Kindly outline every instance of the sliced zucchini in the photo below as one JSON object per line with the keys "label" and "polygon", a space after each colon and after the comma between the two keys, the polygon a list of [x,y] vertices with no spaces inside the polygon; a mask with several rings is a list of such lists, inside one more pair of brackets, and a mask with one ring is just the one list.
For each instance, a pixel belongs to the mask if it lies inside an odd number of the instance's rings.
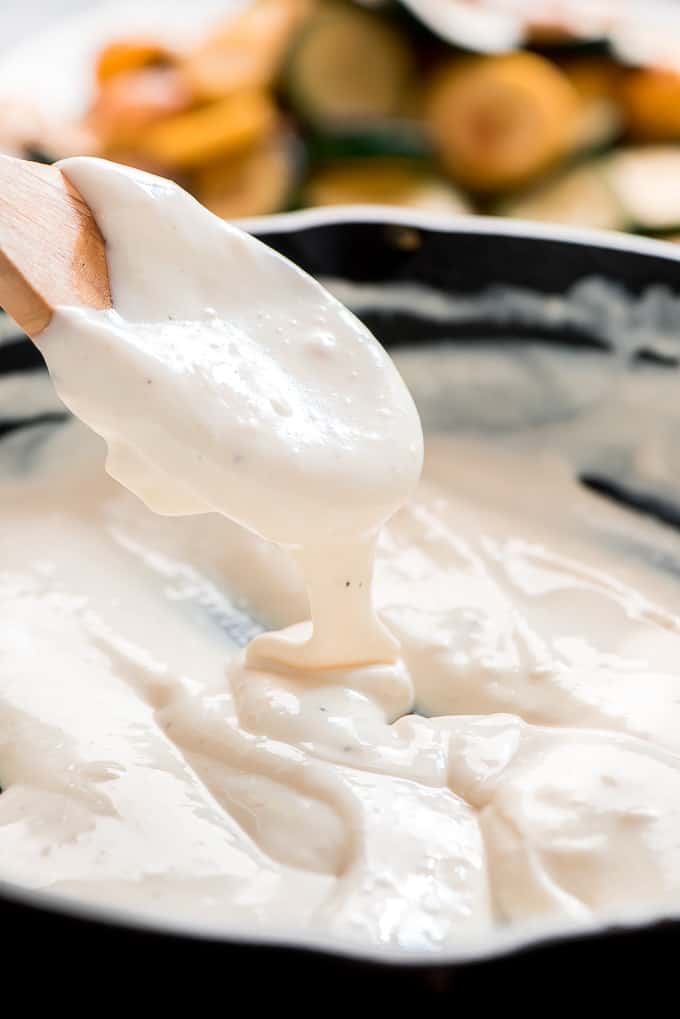
{"label": "sliced zucchini", "polygon": [[308,140],[310,159],[314,162],[326,162],[377,157],[380,158],[389,157],[419,159],[427,159],[432,157],[432,148],[421,125],[415,122],[410,122],[391,120],[380,120],[363,124],[359,124],[352,130],[340,130],[319,134],[312,134]]}
{"label": "sliced zucchini", "polygon": [[292,205],[297,194],[304,170],[304,154],[301,143],[289,133],[279,132],[262,145],[243,155],[206,166],[196,173],[192,183],[195,194],[211,211],[225,219],[243,218],[269,214],[285,210]]}
{"label": "sliced zucchini", "polygon": [[625,212],[609,184],[604,166],[600,160],[574,168],[542,184],[531,192],[497,207],[496,213],[509,217],[602,229],[623,230],[629,225]]}
{"label": "sliced zucchini", "polygon": [[145,156],[170,166],[186,169],[197,167],[216,159],[243,152],[256,145],[270,134],[276,121],[277,113],[272,99],[266,92],[251,91],[228,96],[214,103],[193,109],[174,117],[167,117],[150,126],[138,141],[138,150]]}
{"label": "sliced zucchini", "polygon": [[314,206],[365,204],[395,205],[456,214],[468,213],[470,209],[463,197],[447,182],[424,170],[422,163],[395,159],[371,159],[339,163],[317,170],[307,181],[303,194],[303,204]]}
{"label": "sliced zucchini", "polygon": [[291,105],[301,118],[318,127],[326,128],[358,120],[372,119],[399,114],[414,79],[414,65],[410,47],[397,28],[378,14],[337,2],[324,5],[303,25],[290,54],[284,72],[284,90]]}
{"label": "sliced zucchini", "polygon": [[622,150],[609,157],[607,171],[609,184],[623,208],[632,227],[645,231],[680,231],[680,148],[669,146],[655,146]]}
{"label": "sliced zucchini", "polygon": [[649,68],[628,71],[623,80],[620,92],[627,128],[632,138],[644,141],[667,141],[680,140],[680,74],[674,71]]}
{"label": "sliced zucchini", "polygon": [[454,178],[473,191],[482,192],[502,191],[526,184],[559,160],[574,144],[581,106],[577,92],[563,73],[552,63],[533,53],[517,52],[512,54],[451,60],[435,77],[427,105],[427,117],[442,163]]}

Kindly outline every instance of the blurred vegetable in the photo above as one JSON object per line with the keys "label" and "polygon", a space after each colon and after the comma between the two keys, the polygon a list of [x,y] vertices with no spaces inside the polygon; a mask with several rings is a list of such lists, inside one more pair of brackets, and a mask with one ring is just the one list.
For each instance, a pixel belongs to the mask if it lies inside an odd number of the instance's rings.
{"label": "blurred vegetable", "polygon": [[183,66],[188,83],[197,98],[212,100],[243,89],[266,88],[272,84],[278,73],[296,31],[314,5],[313,0],[259,0],[238,15],[229,17],[223,25],[186,57]]}
{"label": "blurred vegetable", "polygon": [[576,168],[542,185],[531,193],[504,203],[496,211],[514,217],[613,229],[642,230],[648,232],[677,231],[680,227],[680,150],[672,147],[641,147],[619,151]]}
{"label": "blurred vegetable", "polygon": [[668,146],[659,146],[624,150],[613,155],[609,161],[608,178],[615,195],[625,211],[628,222],[633,227],[647,231],[677,231],[680,227],[680,149]]}
{"label": "blurred vegetable", "polygon": [[384,117],[399,114],[414,80],[414,61],[407,42],[395,26],[381,16],[362,9],[337,2],[323,5],[304,25],[297,37],[285,69],[285,89],[292,106],[301,117],[317,126],[326,128],[353,120]]}
{"label": "blurred vegetable", "polygon": [[578,115],[574,143],[574,151],[594,153],[611,146],[621,135],[623,128],[623,118],[618,96],[622,69],[611,60],[603,57],[577,57],[561,61],[558,66],[568,78],[581,99],[581,108]]}
{"label": "blurred vegetable", "polygon": [[507,201],[496,209],[499,214],[511,217],[602,229],[625,229],[628,225],[627,214],[616,196],[608,180],[605,161],[597,160],[589,164],[574,168],[542,184],[529,194]]}
{"label": "blurred vegetable", "polygon": [[585,104],[576,124],[572,146],[573,154],[590,155],[595,155],[613,146],[619,139],[622,133],[623,121],[619,108],[615,104],[605,101],[594,100]]}
{"label": "blurred vegetable", "polygon": [[432,149],[421,125],[415,122],[410,122],[385,119],[356,124],[352,129],[331,131],[321,134],[312,134],[308,140],[311,161],[326,162],[341,159],[383,157],[387,156],[419,159],[431,159]]}
{"label": "blurred vegetable", "polygon": [[106,79],[101,88],[87,120],[87,127],[95,133],[104,147],[133,147],[147,129],[166,118],[188,109],[192,101],[192,97],[180,73],[174,68],[148,67],[135,70],[124,71]]}
{"label": "blurred vegetable", "polygon": [[259,90],[240,93],[235,93],[207,106],[199,107],[174,117],[168,117],[149,127],[138,141],[138,149],[144,155],[181,169],[194,167],[220,157],[242,152],[262,140],[272,129],[277,117],[276,107],[268,94]]}
{"label": "blurred vegetable", "polygon": [[600,56],[575,56],[561,59],[556,63],[569,80],[583,100],[604,99],[615,101],[621,81],[622,70],[612,59]]}
{"label": "blurred vegetable", "polygon": [[[264,214],[301,204],[381,203],[457,212],[469,210],[468,200],[455,189],[459,185],[493,211],[516,217],[654,233],[680,231],[680,147],[620,150],[620,137],[680,142],[680,74],[661,70],[624,68],[600,46],[554,47],[548,57],[524,51],[464,56],[422,28],[413,30],[413,23],[390,2],[339,0],[255,0],[216,26],[199,44],[175,53],[152,39],[130,37],[104,46],[96,65],[96,95],[88,116],[77,125],[53,125],[25,115],[11,117],[4,134],[6,147],[39,148],[48,158],[78,151],[102,154],[176,179],[219,215],[231,218]],[[491,19],[500,31],[504,16],[466,0],[403,0],[436,28],[448,23],[470,40],[488,39]],[[562,40],[576,32],[571,14],[549,2],[524,13],[504,43],[498,34],[489,49],[505,49],[527,31]],[[579,0],[581,13],[600,23],[586,0]]]}
{"label": "blurred vegetable", "polygon": [[175,60],[175,56],[166,48],[152,41],[140,40],[128,40],[109,43],[99,54],[95,70],[97,81],[102,84],[121,72],[136,70],[146,67],[164,67],[171,66]]}
{"label": "blurred vegetable", "polygon": [[680,75],[671,71],[650,69],[631,70],[624,76],[621,88],[621,99],[628,129],[632,137],[640,140],[661,141],[680,139]]}
{"label": "blurred vegetable", "polygon": [[454,188],[430,173],[424,172],[422,164],[396,159],[370,159],[335,164],[315,172],[308,181],[303,196],[305,203],[311,206],[322,206],[352,204],[382,204],[402,206],[451,213],[464,213],[469,211],[469,206]]}
{"label": "blurred vegetable", "polygon": [[211,211],[224,218],[240,218],[270,214],[286,208],[293,202],[302,177],[304,161],[301,145],[289,132],[277,132],[274,136],[255,149],[228,162],[219,162],[208,165],[198,171],[194,179],[194,189],[197,196]]}
{"label": "blurred vegetable", "polygon": [[521,52],[506,55],[450,61],[436,74],[427,106],[427,115],[435,144],[445,167],[460,183],[477,192],[500,191],[526,183],[558,161],[574,145],[581,105],[576,91],[567,78],[552,64],[538,55]]}

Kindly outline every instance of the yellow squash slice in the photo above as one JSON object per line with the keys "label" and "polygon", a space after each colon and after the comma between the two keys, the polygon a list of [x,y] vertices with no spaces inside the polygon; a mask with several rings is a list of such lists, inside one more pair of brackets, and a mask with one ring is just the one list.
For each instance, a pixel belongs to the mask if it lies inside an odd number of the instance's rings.
{"label": "yellow squash slice", "polygon": [[572,146],[578,129],[581,104],[576,90],[556,66],[536,54],[519,52],[506,55],[453,59],[435,77],[427,104],[427,116],[434,142],[444,166],[453,177],[474,192],[500,191],[523,185],[558,161]]}
{"label": "yellow squash slice", "polygon": [[242,152],[255,145],[270,133],[276,121],[277,113],[272,98],[263,92],[253,91],[233,94],[214,103],[188,111],[175,117],[166,118],[150,126],[139,143],[140,152],[162,163],[183,169],[196,167],[221,157]]}

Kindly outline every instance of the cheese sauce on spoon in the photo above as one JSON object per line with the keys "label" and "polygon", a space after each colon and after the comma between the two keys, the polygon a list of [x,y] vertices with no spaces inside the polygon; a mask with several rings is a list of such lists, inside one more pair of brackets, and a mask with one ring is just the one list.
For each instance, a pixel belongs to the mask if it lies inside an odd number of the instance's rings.
{"label": "cheese sauce on spoon", "polygon": [[313,626],[292,634],[264,637],[251,647],[249,657],[273,657],[294,665],[317,666],[394,661],[398,648],[371,608],[375,533],[415,487],[422,465],[422,431],[414,403],[389,357],[366,328],[313,279],[260,242],[220,220],[171,182],[105,161],[75,157],[59,164],[89,205],[106,240],[113,310],[59,308],[39,341],[57,391],[68,407],[108,442],[107,471],[158,513],[187,515],[216,511],[267,539],[294,549],[307,579]]}

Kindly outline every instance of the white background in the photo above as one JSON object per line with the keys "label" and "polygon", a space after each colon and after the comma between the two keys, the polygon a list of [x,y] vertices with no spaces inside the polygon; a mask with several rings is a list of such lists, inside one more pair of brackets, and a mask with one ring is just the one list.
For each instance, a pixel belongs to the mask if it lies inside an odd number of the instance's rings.
{"label": "white background", "polygon": [[[0,0],[0,51],[21,39],[49,25],[50,20],[60,21],[62,16],[97,7],[102,0]],[[141,6],[145,0],[140,0]]]}

